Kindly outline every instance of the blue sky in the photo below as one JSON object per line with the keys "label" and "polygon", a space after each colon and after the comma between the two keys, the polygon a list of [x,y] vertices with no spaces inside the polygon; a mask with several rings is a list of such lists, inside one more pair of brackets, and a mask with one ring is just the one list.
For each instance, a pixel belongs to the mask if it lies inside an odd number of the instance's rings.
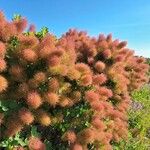
{"label": "blue sky", "polygon": [[84,30],[88,32],[91,36],[95,36],[101,33],[106,33],[104,34],[112,33],[114,38],[118,38],[121,40],[128,40],[128,48],[134,49],[137,55],[142,55],[150,58],[150,0],[23,0],[10,0],[8,1],[4,0],[0,0],[0,10],[3,10],[7,18],[11,19],[14,13],[18,13],[26,17],[29,21],[29,23],[34,23],[38,30],[44,26],[48,27],[50,31],[59,36],[64,33],[70,28],[76,28],[80,30]]}

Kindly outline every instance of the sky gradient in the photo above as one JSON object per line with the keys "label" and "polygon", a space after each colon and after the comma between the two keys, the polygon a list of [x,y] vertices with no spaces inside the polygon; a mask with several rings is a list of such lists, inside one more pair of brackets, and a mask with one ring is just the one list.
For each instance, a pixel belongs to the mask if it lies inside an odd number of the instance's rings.
{"label": "sky gradient", "polygon": [[41,27],[45,26],[49,28],[49,31],[53,33],[59,37],[64,33],[70,28],[74,28],[87,31],[90,36],[96,36],[100,33],[109,34],[107,33],[112,33],[114,38],[118,38],[119,39],[128,41],[128,47],[134,50],[137,55],[141,55],[146,57],[150,57],[150,0],[118,0],[73,0],[75,1],[67,0],[24,0],[26,1],[18,0],[12,0],[8,1],[4,0],[0,0],[0,10],[4,10],[3,11],[9,21],[15,13],[20,14],[28,19],[29,23],[35,24],[38,31]]}

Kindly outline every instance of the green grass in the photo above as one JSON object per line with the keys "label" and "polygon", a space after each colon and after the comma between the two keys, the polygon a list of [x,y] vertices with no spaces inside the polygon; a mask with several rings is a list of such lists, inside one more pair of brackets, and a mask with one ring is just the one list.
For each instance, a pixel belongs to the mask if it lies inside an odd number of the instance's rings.
{"label": "green grass", "polygon": [[114,150],[150,150],[150,132],[148,136],[148,130],[150,130],[150,85],[146,85],[143,87],[138,91],[134,91],[132,94],[133,103],[134,102],[135,102],[143,106],[142,107],[141,109],[135,109],[131,108],[129,111],[129,139],[126,141],[122,141],[119,143],[114,144]]}

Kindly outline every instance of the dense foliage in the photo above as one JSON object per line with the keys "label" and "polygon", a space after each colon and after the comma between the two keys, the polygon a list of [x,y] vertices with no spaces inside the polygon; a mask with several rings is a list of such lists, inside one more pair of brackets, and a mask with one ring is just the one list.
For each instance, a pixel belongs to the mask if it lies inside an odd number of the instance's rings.
{"label": "dense foliage", "polygon": [[[27,20],[18,15],[15,16],[11,22],[7,21],[2,13],[0,13],[0,97],[1,101],[0,112],[0,122],[2,131],[0,137],[2,146],[12,149],[20,149],[41,150],[49,149],[64,150],[68,149],[77,150],[96,149],[107,150],[111,150],[113,143],[117,143],[128,136],[128,122],[127,111],[131,102],[130,97],[132,91],[141,87],[148,79],[147,73],[149,68],[143,57],[134,56],[134,52],[126,47],[126,42],[117,40],[113,40],[111,34],[107,36],[99,35],[98,38],[92,38],[84,32],[75,30],[70,30],[58,39],[53,35],[49,33],[47,28],[43,28],[40,32],[36,32],[33,24],[27,32],[24,31],[27,25]],[[38,135],[34,133],[40,133]]]}

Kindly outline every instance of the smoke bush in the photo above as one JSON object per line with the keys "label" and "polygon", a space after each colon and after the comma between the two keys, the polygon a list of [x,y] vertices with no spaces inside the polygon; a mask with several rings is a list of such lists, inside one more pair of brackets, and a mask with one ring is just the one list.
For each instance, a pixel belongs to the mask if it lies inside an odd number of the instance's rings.
{"label": "smoke bush", "polygon": [[[0,122],[3,129],[1,139],[13,136],[19,132],[25,132],[32,125],[37,125],[39,132],[42,128],[41,140],[33,137],[29,138],[29,148],[35,150],[44,150],[45,147],[41,141],[50,140],[54,149],[63,149],[63,145],[73,150],[99,149],[108,150],[112,150],[111,143],[116,142],[126,138],[128,133],[127,110],[130,104],[130,92],[142,86],[148,79],[146,73],[149,67],[145,63],[145,59],[134,55],[134,52],[126,47],[126,42],[117,40],[113,40],[111,34],[106,36],[100,34],[96,39],[88,36],[86,32],[74,30],[70,30],[59,38],[49,33],[45,30],[42,32],[35,32],[35,27],[32,25],[27,32],[24,31],[27,25],[27,19],[20,17],[16,17],[10,22],[6,20],[2,12],[0,14],[0,96],[2,102],[7,101],[15,102],[17,106],[11,113],[0,112]],[[47,130],[49,134],[45,134]]]}

